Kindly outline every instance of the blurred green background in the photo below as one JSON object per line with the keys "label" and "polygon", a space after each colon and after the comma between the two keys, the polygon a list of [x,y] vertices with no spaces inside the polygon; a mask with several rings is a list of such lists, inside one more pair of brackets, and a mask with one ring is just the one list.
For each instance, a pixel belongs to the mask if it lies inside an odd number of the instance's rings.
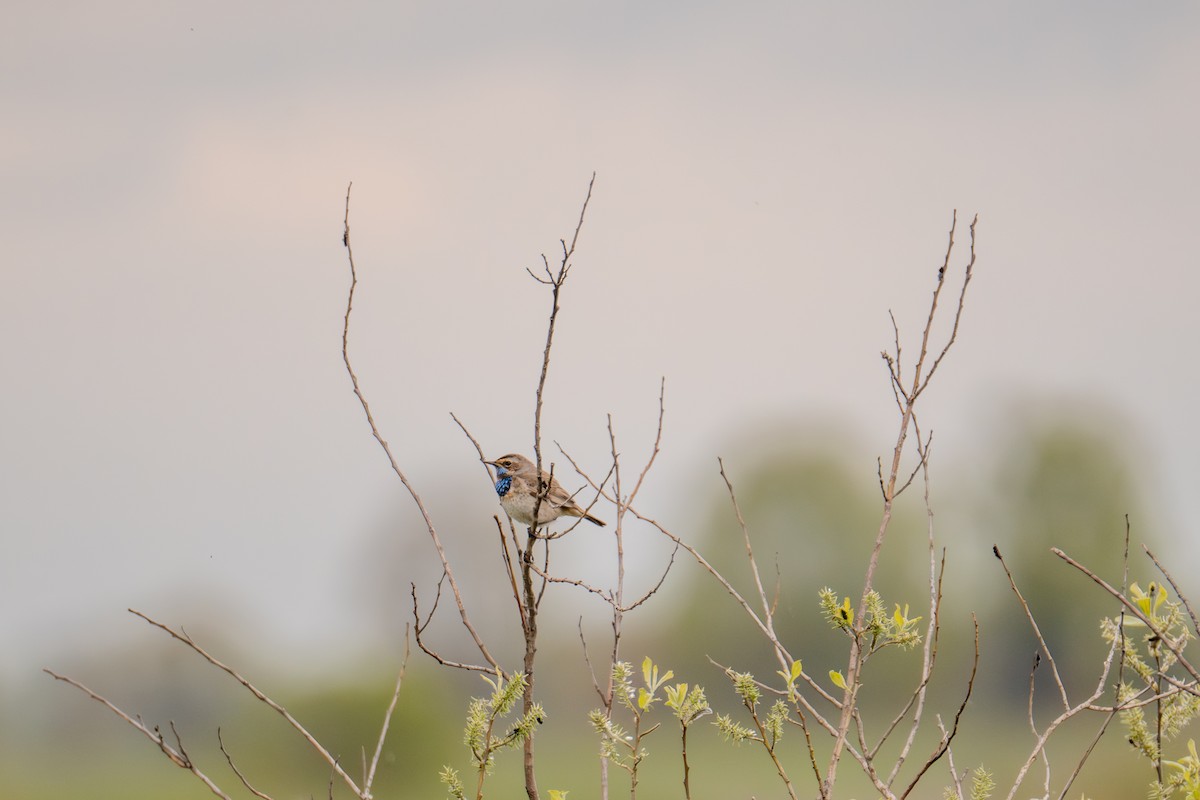
{"label": "blurred green background", "polygon": [[[1120,579],[1126,513],[1131,518],[1135,548],[1131,576],[1144,582],[1157,578],[1135,547],[1144,541],[1169,560],[1174,552],[1147,505],[1142,454],[1119,434],[1123,426],[1103,413],[1032,403],[1009,411],[1003,440],[978,449],[968,464],[939,461],[935,439],[930,479],[938,550],[946,548],[946,577],[938,660],[924,732],[901,776],[911,776],[932,745],[935,713],[949,724],[965,687],[971,651],[971,614],[980,619],[982,663],[952,754],[958,771],[987,766],[1004,793],[1034,742],[1025,717],[1029,672],[1037,645],[990,549],[994,542],[1003,550],[1077,700],[1094,685],[1104,652],[1097,624],[1115,605],[1048,550],[1057,545],[1114,582]],[[813,677],[845,666],[845,640],[822,621],[815,600],[822,585],[856,596],[881,507],[873,463],[846,457],[866,450],[836,427],[777,424],[737,436],[724,459],[750,530],[764,581],[779,586],[777,630]],[[217,728],[254,785],[277,798],[326,797],[330,771],[274,713],[182,646],[147,627],[132,646],[83,651],[53,666],[156,725],[175,723],[193,760],[236,796],[242,791],[216,748]],[[5,798],[202,798],[210,795],[198,781],[170,764],[135,731],[76,690],[43,677],[6,688],[0,750]],[[318,674],[274,660],[228,618],[186,619],[191,636],[289,708],[357,776],[374,743],[402,652],[403,627],[411,614],[402,564],[383,564],[371,580],[381,608],[377,651],[345,654],[339,669]],[[703,684],[715,710],[745,721],[726,678],[708,659],[770,679],[777,667],[764,640],[719,585],[682,554],[659,594],[627,617],[621,657],[638,665],[647,654],[679,681]],[[598,744],[585,715],[597,702],[582,654],[581,630],[593,665],[606,665],[611,641],[604,605],[573,587],[558,585],[548,590],[540,642],[538,682],[549,716],[537,739],[540,788],[569,790],[571,800],[598,797]],[[437,774],[444,764],[471,772],[460,734],[468,698],[487,693],[480,677],[440,668],[415,648],[380,767],[377,797],[443,797]],[[761,748],[724,744],[708,719],[692,729],[690,745],[693,797],[780,797],[783,791]],[[884,552],[879,586],[887,603],[911,604],[911,614],[926,616],[927,554],[923,487],[917,482],[901,499]],[[739,528],[712,464],[693,477],[707,497],[693,530],[678,529],[748,597],[752,587]],[[508,664],[518,664],[516,632],[498,556],[455,565],[488,643]],[[1068,796],[1143,797],[1152,775],[1114,723]],[[869,729],[875,732],[905,701],[917,675],[919,654],[892,651],[869,663],[863,698]],[[640,790],[644,797],[682,797],[677,727],[661,706],[655,715],[664,727],[649,737]],[[626,596],[644,593],[666,562],[662,537],[631,522],[625,532],[628,559],[639,564]],[[1066,727],[1053,739],[1051,788],[1056,794],[1102,719],[1094,714]],[[445,598],[427,638],[448,656],[472,659]],[[787,729],[784,759],[801,797],[814,795],[799,729]],[[518,752],[502,754],[487,796],[522,796]],[[558,569],[611,587],[611,566],[572,562],[570,537],[554,544],[567,555]],[[1042,725],[1059,712],[1047,669],[1038,671],[1037,718]],[[872,797],[853,761],[841,765],[838,797]],[[915,796],[936,797],[947,782],[945,758]],[[1018,796],[1038,794],[1043,773],[1039,763]],[[626,777],[612,769],[613,797],[625,794]],[[427,609],[433,585],[417,581]],[[818,755],[829,752],[825,736],[815,736]],[[335,780],[333,796],[348,796]]]}

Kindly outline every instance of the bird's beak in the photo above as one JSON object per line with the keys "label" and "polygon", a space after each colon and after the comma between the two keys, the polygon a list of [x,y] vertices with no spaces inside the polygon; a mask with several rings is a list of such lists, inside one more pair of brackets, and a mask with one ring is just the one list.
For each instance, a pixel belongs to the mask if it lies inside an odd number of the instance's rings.
{"label": "bird's beak", "polygon": [[493,461],[489,461],[485,459],[481,459],[483,464],[489,465],[495,467],[500,466]]}

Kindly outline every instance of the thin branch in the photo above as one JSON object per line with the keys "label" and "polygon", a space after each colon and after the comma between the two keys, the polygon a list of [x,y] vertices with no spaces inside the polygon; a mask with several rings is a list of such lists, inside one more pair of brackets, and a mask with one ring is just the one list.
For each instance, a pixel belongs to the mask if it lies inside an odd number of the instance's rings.
{"label": "thin branch", "polygon": [[589,584],[585,580],[550,575],[535,564],[531,564],[531,571],[549,583],[555,583],[573,586],[580,588],[599,597],[610,605],[614,605],[611,590],[603,590]]}
{"label": "thin branch", "polygon": [[464,602],[434,523],[419,494],[399,465],[387,442],[383,437],[375,421],[349,357],[349,333],[354,295],[357,284],[357,273],[353,255],[349,220],[351,183],[346,193],[343,243],[346,248],[351,278],[345,310],[342,340],[342,352],[344,364],[373,436],[382,449],[393,471],[398,477],[417,507],[441,561],[455,598],[462,624],[471,636],[484,658],[492,667],[493,674],[499,675],[503,672],[470,621]]}
{"label": "thin branch", "polygon": [[[940,627],[940,608],[942,596],[942,588],[946,565],[946,551],[943,547],[939,568],[934,533],[934,516],[930,494],[929,462],[932,433],[929,440],[923,445],[918,431],[917,444],[922,469],[927,527],[927,544],[929,560],[929,618],[923,644],[922,673],[917,689],[893,724],[897,724],[916,702],[916,708],[908,735],[887,781],[888,786],[892,785],[908,755],[911,750],[923,717],[926,695],[936,661]],[[890,729],[880,739],[876,753],[890,735]]]}
{"label": "thin branch", "polygon": [[[948,748],[947,753],[948,769],[954,785],[955,795],[954,793],[955,800],[965,800],[962,784],[963,778],[964,780],[968,772],[964,771],[961,775],[956,770],[952,748]],[[940,714],[935,715],[938,729],[941,733],[943,738],[947,735],[947,732]]]}
{"label": "thin branch", "polygon": [[1065,800],[1072,786],[1081,773],[1083,768],[1106,731],[1109,725],[1119,712],[1116,708],[1106,714],[1102,723],[1067,780],[1058,796],[1058,800]]}
{"label": "thin branch", "polygon": [[889,308],[888,315],[892,325],[894,338],[894,362],[888,362],[892,364],[892,370],[897,380],[893,382],[893,387],[900,390],[900,377],[903,373],[902,360],[902,349],[901,345],[899,327],[893,311]]}
{"label": "thin branch", "polygon": [[[540,444],[541,440],[541,424],[544,389],[547,377],[556,319],[559,309],[558,300],[560,292],[570,270],[570,260],[574,253],[591,198],[596,176],[593,171],[570,246],[563,242],[563,256],[556,276],[552,274],[545,256],[543,260],[548,281],[534,277],[542,283],[549,283],[552,290],[552,308],[548,324],[546,341],[536,395],[534,436],[536,465],[540,475],[542,468]],[[537,508],[533,513],[536,520]]]}
{"label": "thin branch", "polygon": [[274,800],[269,795],[259,790],[252,785],[247,778],[237,766],[225,746],[223,740],[220,727],[218,727],[217,734],[220,752],[225,756],[227,763],[246,789],[254,795],[262,800]]}
{"label": "thin branch", "polygon": [[[788,662],[783,666],[788,667],[793,659],[788,651],[749,603],[725,577],[694,547],[653,519],[642,514],[631,506],[628,510],[640,520],[649,524],[685,551],[689,553],[698,564],[717,580],[750,617],[753,622],[777,650],[781,652]],[[832,701],[832,697],[827,695],[827,699]]]}
{"label": "thin branch", "polygon": [[372,788],[378,764],[397,703],[405,676],[410,654],[409,626],[405,625],[404,652],[394,691],[384,717],[378,739],[364,783],[364,793],[369,796]]}
{"label": "thin branch", "polygon": [[[726,473],[724,464],[722,459],[718,458],[719,470],[720,475],[725,484],[742,536],[747,558],[750,565],[755,587],[759,597],[763,611],[763,619],[765,626],[769,632],[769,637],[774,644],[777,640],[774,630],[774,619],[772,611],[772,605],[767,597],[753,551],[747,524],[742,513],[732,484]],[[785,674],[791,669],[791,656],[785,657],[782,651],[776,647],[776,656]]]}
{"label": "thin branch", "polygon": [[[687,543],[656,520],[639,512],[636,508],[629,507],[629,511],[638,519],[650,525],[686,552],[721,585],[768,639],[778,654],[786,658],[788,668],[793,659],[787,649],[764,623],[749,603],[727,579],[693,546]],[[837,709],[841,707],[840,701],[835,698],[805,672],[801,676],[809,687]],[[798,695],[807,712],[831,733],[835,730],[803,695]],[[729,668],[718,664],[722,670]]]}
{"label": "thin branch", "polygon": [[[960,322],[965,305],[965,298],[968,286],[973,276],[973,270],[976,260],[976,228],[978,220],[977,214],[970,224],[969,260],[966,267],[955,316],[951,332],[941,352],[937,357],[926,375],[924,380],[914,394],[913,399],[924,390],[949,350],[956,340]],[[945,261],[939,272],[939,290],[941,285],[941,281],[949,265],[949,261],[953,245],[954,226],[952,226]]]}
{"label": "thin branch", "polygon": [[623,613],[631,611],[645,603],[659,591],[664,583],[674,563],[679,546],[675,545],[666,567],[656,583],[644,594],[631,604],[627,605],[619,605],[612,590],[604,590],[590,584],[584,580],[550,575],[534,564],[531,570],[540,577],[549,582],[563,584],[577,587],[597,596],[607,604]]}
{"label": "thin branch", "polygon": [[[522,630],[527,630],[528,624],[525,608],[517,582],[517,572],[504,530],[503,525],[498,516],[494,515],[493,519],[497,527],[502,555],[512,591],[513,597],[519,614]],[[514,534],[514,547],[519,557],[521,552],[516,543]]]}
{"label": "thin branch", "polygon": [[[820,800],[830,800],[823,784],[821,773],[812,739],[811,733],[806,721],[806,717],[801,708],[795,705],[797,721],[791,724],[799,725],[803,733],[805,740],[808,762],[812,769],[820,795]],[[793,722],[789,716],[786,721]]]}
{"label": "thin branch", "polygon": [[601,688],[589,655],[586,638],[583,630],[582,617],[580,617],[577,625],[584,658],[593,687],[602,705],[606,701],[605,694]]}
{"label": "thin branch", "polygon": [[479,457],[479,459],[490,481],[492,480],[492,476],[486,465],[486,457],[477,439],[473,436],[465,425],[452,411],[450,415],[452,419],[458,426],[473,445]]}
{"label": "thin branch", "polygon": [[959,724],[971,697],[980,659],[979,642],[979,625],[973,614],[974,630],[974,656],[971,673],[963,699],[955,715],[952,727],[948,734],[944,734],[939,744],[902,794],[901,798],[908,797],[927,770],[933,766],[947,751],[958,730]]}
{"label": "thin branch", "polygon": [[[1173,577],[1160,562],[1154,554],[1147,546],[1143,544],[1143,550],[1168,582],[1186,609],[1192,621],[1193,627],[1193,631],[1200,637],[1200,622],[1198,622],[1196,613],[1188,599],[1180,589]],[[1127,532],[1129,527],[1128,515],[1126,520]]]}
{"label": "thin branch", "polygon": [[[753,679],[755,684],[762,692],[791,699],[800,704],[796,709],[798,717],[802,711],[808,711],[826,733],[833,735],[836,730],[835,726],[817,712],[800,692],[796,692],[794,698],[790,698],[788,692],[767,684],[757,679]],[[869,759],[856,748],[848,745],[847,750],[862,767],[864,771],[868,770]],[[731,668],[716,661],[710,656],[706,656],[707,660],[715,667],[725,672],[733,672]],[[806,681],[811,680],[807,674],[801,674]],[[822,792],[822,796],[826,798],[831,796],[827,793]],[[787,721],[791,722],[790,716]]]}
{"label": "thin branch", "polygon": [[1051,669],[1053,678],[1058,689],[1061,701],[1064,709],[1070,707],[1066,689],[1062,679],[1052,652],[1044,638],[1033,614],[1025,598],[1016,585],[1011,572],[997,546],[993,546],[993,553],[1002,566],[1011,588],[1018,600],[1039,644],[1041,651],[1045,654]]}
{"label": "thin branch", "polygon": [[[1027,774],[1039,757],[1046,758],[1045,750],[1047,742],[1059,726],[1083,711],[1095,709],[1095,701],[1104,693],[1116,654],[1121,650],[1121,637],[1116,637],[1110,647],[1092,693],[1080,703],[1067,708],[1048,724],[1044,731],[1038,734],[1035,727],[1036,740],[1030,753],[1018,772],[1005,800],[1013,800],[1017,793]],[[1048,778],[1045,794],[1049,795]]]}
{"label": "thin branch", "polygon": [[[428,646],[421,635],[432,619],[433,609],[423,624],[420,620],[418,602],[415,583],[410,583],[410,588],[412,600],[414,623],[413,627],[414,639],[422,651],[443,666],[475,672],[479,672],[487,674],[496,674],[497,666],[485,666],[456,661],[443,657],[440,653]],[[510,676],[504,671],[500,669],[500,676],[508,680]],[[437,597],[440,597],[440,588],[441,582],[439,581],[439,591]],[[436,610],[436,597],[434,608]]]}
{"label": "thin branch", "polygon": [[905,741],[888,777],[887,786],[892,784],[906,760],[919,730],[927,694],[937,654],[938,620],[940,613],[941,590],[945,567],[944,552],[940,571],[936,577],[936,588],[931,613],[931,619],[926,633],[922,663],[922,673],[917,685],[903,708],[898,712],[870,752],[872,758],[879,753],[894,731],[916,705],[916,710]]}
{"label": "thin branch", "polygon": [[679,549],[677,544],[672,552],[668,562],[656,584],[638,599],[622,609],[627,612],[634,610],[646,602],[660,590],[672,568]]}
{"label": "thin branch", "polygon": [[1179,643],[1168,638],[1139,607],[1127,599],[1125,593],[1113,587],[1101,578],[1093,571],[1065,554],[1061,549],[1054,547],[1050,551],[1090,578],[1098,585],[1124,605],[1133,615],[1146,624],[1149,629],[1155,632],[1176,658],[1179,665],[1195,680],[1200,681],[1200,675],[1184,656]]}
{"label": "thin branch", "polygon": [[[719,473],[724,483],[742,536],[747,558],[750,564],[756,590],[762,603],[764,611],[769,610],[770,605],[766,600],[766,596],[752,548],[747,525],[738,503],[735,490],[727,474],[724,463],[722,458],[718,457]],[[765,615],[769,622],[770,617]],[[782,665],[786,667],[791,665]]]}
{"label": "thin branch", "polygon": [[151,729],[138,718],[133,718],[110,701],[77,681],[46,668],[42,670],[55,679],[73,686],[103,705],[126,722],[139,731],[158,747],[171,762],[195,775],[213,794],[226,800],[232,800],[215,782],[195,766],[182,750],[182,746],[178,744],[178,735],[176,731],[177,748],[167,744],[160,730],[156,727]]}
{"label": "thin branch", "polygon": [[[917,441],[917,447],[918,451],[921,455],[920,459],[911,472],[903,484],[896,488],[893,495],[893,499],[900,496],[913,482],[916,477],[926,465],[926,461],[923,452],[924,448],[921,443],[920,429],[917,423],[917,417],[915,413],[911,416],[914,429],[914,437]],[[932,430],[925,445],[926,448],[931,443],[932,439]]]}
{"label": "thin branch", "polygon": [[362,796],[362,792],[356,783],[340,766],[337,759],[284,707],[269,697],[234,669],[216,658],[200,646],[183,631],[177,631],[139,611],[129,608],[129,612],[168,634],[173,638],[187,646],[215,667],[227,674],[243,686],[260,701],[278,713],[303,737],[322,759],[332,766],[335,772],[355,794]]}
{"label": "thin branch", "polygon": [[642,486],[645,479],[655,462],[660,450],[663,432],[663,427],[665,412],[665,376],[660,381],[659,410],[656,434],[651,454],[625,502],[630,503],[634,502]]}

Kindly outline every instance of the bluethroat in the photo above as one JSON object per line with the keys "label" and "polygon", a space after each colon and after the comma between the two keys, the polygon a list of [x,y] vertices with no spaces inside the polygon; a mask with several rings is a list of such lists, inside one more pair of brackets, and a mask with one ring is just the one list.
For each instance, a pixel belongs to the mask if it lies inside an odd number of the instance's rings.
{"label": "bluethroat", "polygon": [[496,468],[495,489],[500,498],[500,503],[510,518],[524,525],[533,525],[534,507],[538,507],[538,526],[542,525],[564,516],[583,518],[598,526],[604,526],[605,522],[587,513],[555,479],[544,471],[540,473],[543,487],[548,483],[549,487],[538,506],[539,483],[537,466],[521,454],[507,454],[493,461],[483,462]]}

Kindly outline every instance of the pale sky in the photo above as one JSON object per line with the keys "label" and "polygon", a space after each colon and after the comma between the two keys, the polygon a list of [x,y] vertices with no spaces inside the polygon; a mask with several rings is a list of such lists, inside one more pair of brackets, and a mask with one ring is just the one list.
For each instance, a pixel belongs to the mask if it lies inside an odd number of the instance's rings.
{"label": "pale sky", "polygon": [[547,398],[546,435],[602,473],[609,412],[630,458],[643,459],[653,432],[660,376],[667,377],[666,451],[645,501],[654,516],[690,524],[691,493],[718,491],[715,459],[742,431],[824,420],[856,434],[866,482],[891,442],[894,414],[878,352],[891,342],[890,308],[911,337],[921,322],[954,208],[962,225],[979,213],[978,269],[959,342],[925,407],[947,464],[963,470],[1005,434],[994,427],[1010,401],[1045,397],[1104,410],[1138,444],[1161,520],[1179,540],[1192,540],[1200,384],[1196,369],[1197,221],[1200,216],[1200,12],[1194,4],[726,3],[117,3],[17,4],[0,27],[0,359],[5,389],[0,398],[0,675],[17,679],[145,635],[123,611],[131,605],[173,621],[245,621],[271,652],[320,662],[332,642],[358,644],[379,634],[358,583],[382,524],[420,550],[428,540],[366,427],[339,359],[347,274],[341,231],[346,185],[353,180],[352,227],[361,283],[351,351],[382,431],[430,502],[458,558],[470,558],[497,508],[470,445],[448,417],[453,410],[493,454],[531,450],[533,402],[548,300],[524,272],[571,234],[592,171],[598,179],[563,306]]}

